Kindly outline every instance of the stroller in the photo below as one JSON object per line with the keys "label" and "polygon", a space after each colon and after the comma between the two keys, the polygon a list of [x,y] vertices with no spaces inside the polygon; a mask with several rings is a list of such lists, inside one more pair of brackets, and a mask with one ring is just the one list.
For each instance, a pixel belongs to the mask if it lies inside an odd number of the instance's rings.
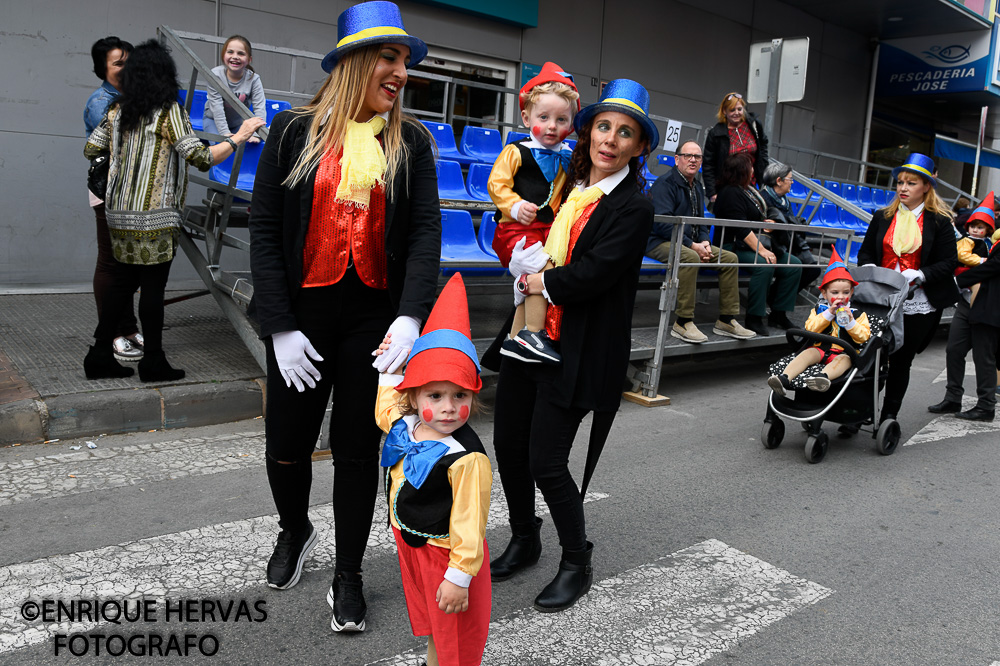
{"label": "stroller", "polygon": [[880,396],[885,384],[888,370],[888,355],[899,348],[903,341],[903,322],[902,305],[912,294],[904,277],[895,271],[870,265],[848,269],[857,283],[851,302],[867,313],[871,327],[871,338],[858,350],[838,338],[793,328],[786,333],[787,340],[798,350],[771,364],[770,374],[780,374],[797,353],[818,342],[840,345],[853,362],[850,371],[834,380],[827,392],[816,392],[805,388],[805,378],[819,374],[823,366],[819,364],[812,365],[792,380],[794,398],[771,393],[761,433],[761,440],[765,448],[773,449],[779,446],[785,434],[785,420],[799,422],[807,434],[804,452],[807,461],[814,464],[822,461],[828,449],[829,438],[822,428],[824,420],[842,424],[841,432],[853,434],[870,426],[877,450],[881,455],[891,455],[900,442],[900,426],[893,418],[880,422],[881,403]]}

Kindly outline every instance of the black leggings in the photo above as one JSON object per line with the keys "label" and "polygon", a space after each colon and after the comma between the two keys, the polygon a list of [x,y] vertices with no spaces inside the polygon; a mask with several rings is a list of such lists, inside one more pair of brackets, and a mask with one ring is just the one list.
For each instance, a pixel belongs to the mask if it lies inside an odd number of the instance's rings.
{"label": "black leggings", "polygon": [[917,314],[903,315],[904,329],[904,345],[888,357],[889,365],[883,410],[897,415],[908,387],[910,371],[915,356],[925,350],[931,341],[942,316],[941,309],[927,314]]}
{"label": "black leggings", "polygon": [[520,362],[503,359],[497,384],[494,426],[494,444],[501,481],[507,500],[511,522],[531,522],[534,517],[535,484],[540,489],[549,508],[563,549],[573,551],[585,550],[587,542],[586,527],[582,497],[568,467],[569,454],[580,423],[588,410],[577,408],[565,408],[554,404],[544,382],[538,382],[524,370]]}
{"label": "black leggings", "polygon": [[161,264],[147,265],[125,264],[117,261],[114,270],[114,278],[105,293],[99,317],[99,322],[94,334],[97,346],[110,346],[115,337],[121,335],[122,318],[132,311],[133,293],[140,288],[138,313],[142,326],[145,353],[162,351],[162,334],[164,318],[164,295],[172,260]]}
{"label": "black leggings", "polygon": [[[371,352],[377,348],[394,317],[387,292],[365,286],[351,267],[339,283],[330,286],[301,289],[293,307],[299,329],[309,340],[324,361],[312,361],[322,376],[315,388],[307,388],[301,393],[287,386],[278,369],[271,337],[265,339],[267,357],[266,442],[268,477],[282,529],[299,531],[305,528],[311,482],[311,455],[319,435],[325,410],[332,390],[333,404],[330,420],[330,440],[334,471],[333,497],[337,570],[356,572],[360,569],[373,518],[379,475],[379,445],[382,433],[374,421],[374,403],[377,391],[378,373],[372,366]],[[274,464],[277,460],[296,464]]]}

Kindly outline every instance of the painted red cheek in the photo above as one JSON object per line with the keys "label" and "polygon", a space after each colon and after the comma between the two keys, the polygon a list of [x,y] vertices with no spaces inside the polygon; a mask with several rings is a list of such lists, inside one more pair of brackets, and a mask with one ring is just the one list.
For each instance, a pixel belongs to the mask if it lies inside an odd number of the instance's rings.
{"label": "painted red cheek", "polygon": [[425,422],[429,422],[433,420],[434,415],[432,410],[426,407],[422,412],[422,417]]}
{"label": "painted red cheek", "polygon": [[460,417],[463,421],[468,419],[470,413],[470,409],[467,405],[463,405],[460,409]]}
{"label": "painted red cheek", "polygon": [[532,133],[536,136],[541,136],[543,133],[543,128],[540,126],[536,125],[532,127]]}
{"label": "painted red cheek", "polygon": [[571,134],[571,130],[564,130],[564,131],[560,133],[560,141],[564,140]]}

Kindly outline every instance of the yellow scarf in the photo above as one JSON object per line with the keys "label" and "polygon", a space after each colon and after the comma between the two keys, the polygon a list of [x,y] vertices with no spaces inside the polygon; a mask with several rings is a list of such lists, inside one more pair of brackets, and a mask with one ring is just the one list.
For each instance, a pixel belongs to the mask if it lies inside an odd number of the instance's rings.
{"label": "yellow scarf", "polygon": [[378,184],[384,185],[384,179],[387,163],[382,146],[375,137],[383,130],[386,121],[377,115],[365,123],[358,123],[348,119],[343,144],[343,153],[341,161],[341,177],[335,196],[336,200],[347,203],[353,203],[366,209],[369,205],[371,190]]}
{"label": "yellow scarf", "polygon": [[561,266],[565,264],[567,256],[571,230],[583,210],[603,196],[603,191],[595,185],[582,191],[574,187],[567,199],[563,202],[551,227],[544,249],[551,259],[554,265]]}
{"label": "yellow scarf", "polygon": [[916,217],[913,212],[900,205],[895,216],[895,225],[892,243],[893,251],[900,257],[906,254],[911,254],[920,248],[922,244],[922,236]]}

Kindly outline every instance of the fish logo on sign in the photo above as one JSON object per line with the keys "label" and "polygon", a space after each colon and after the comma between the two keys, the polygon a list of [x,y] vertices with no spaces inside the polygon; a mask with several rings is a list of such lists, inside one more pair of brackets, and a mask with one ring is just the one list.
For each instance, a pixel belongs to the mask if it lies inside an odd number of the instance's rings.
{"label": "fish logo on sign", "polygon": [[931,47],[929,50],[923,52],[926,58],[931,59],[936,59],[946,64],[952,65],[961,62],[970,56],[970,46],[951,45],[943,48],[936,46]]}

